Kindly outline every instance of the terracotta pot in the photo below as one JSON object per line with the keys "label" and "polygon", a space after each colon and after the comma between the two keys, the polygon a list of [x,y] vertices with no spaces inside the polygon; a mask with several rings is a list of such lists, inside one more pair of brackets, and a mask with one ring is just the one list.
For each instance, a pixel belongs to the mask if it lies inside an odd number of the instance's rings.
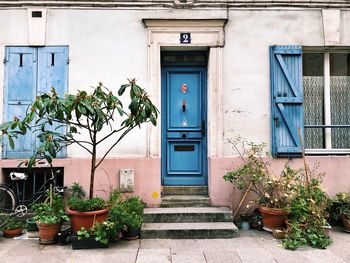
{"label": "terracotta pot", "polygon": [[70,214],[71,228],[73,233],[75,233],[81,229],[82,226],[86,229],[90,229],[93,225],[95,219],[96,222],[102,222],[106,221],[108,213],[109,210],[107,209],[100,210],[87,212],[81,212],[69,209],[68,207],[66,211],[69,216]]}
{"label": "terracotta pot", "polygon": [[[290,230],[291,226],[291,224],[289,220],[286,220],[285,222],[288,232]],[[300,224],[298,225],[299,229],[304,230],[306,230],[307,226],[306,224]]]}
{"label": "terracotta pot", "polygon": [[39,231],[39,242],[42,244],[53,244],[57,242],[57,237],[59,230],[60,232],[61,224],[43,224],[38,221],[36,223],[38,227]]}
{"label": "terracotta pot", "polygon": [[9,238],[11,238],[19,236],[22,234],[22,230],[24,229],[20,228],[19,229],[9,230],[3,230],[4,237]]}
{"label": "terracotta pot", "polygon": [[350,233],[350,218],[343,214],[342,217],[343,230],[346,232]]}
{"label": "terracotta pot", "polygon": [[285,211],[284,209],[278,208],[271,208],[264,206],[259,206],[259,210],[262,216],[262,218],[264,229],[271,232],[276,229],[280,229],[284,227],[285,226],[285,222],[287,219],[290,212]]}

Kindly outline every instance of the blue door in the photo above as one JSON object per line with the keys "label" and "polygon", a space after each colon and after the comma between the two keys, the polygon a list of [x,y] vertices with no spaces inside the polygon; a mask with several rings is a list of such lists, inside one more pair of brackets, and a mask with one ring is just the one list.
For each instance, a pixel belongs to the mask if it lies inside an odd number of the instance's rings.
{"label": "blue door", "polygon": [[163,185],[207,185],[207,152],[206,119],[207,115],[206,106],[206,66],[163,66],[162,69],[162,181]]}

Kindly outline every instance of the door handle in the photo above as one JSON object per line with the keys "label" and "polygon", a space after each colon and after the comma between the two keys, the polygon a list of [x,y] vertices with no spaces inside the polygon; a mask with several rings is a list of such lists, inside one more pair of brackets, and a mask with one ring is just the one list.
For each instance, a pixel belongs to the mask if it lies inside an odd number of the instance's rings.
{"label": "door handle", "polygon": [[201,125],[201,133],[203,138],[205,135],[206,127],[205,126],[205,122],[206,121],[202,120]]}

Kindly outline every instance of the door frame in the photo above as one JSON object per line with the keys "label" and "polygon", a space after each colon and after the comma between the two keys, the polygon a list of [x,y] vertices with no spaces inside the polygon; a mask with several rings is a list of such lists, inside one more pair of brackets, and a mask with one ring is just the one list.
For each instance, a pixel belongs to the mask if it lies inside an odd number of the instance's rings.
{"label": "door frame", "polygon": [[[208,186],[208,132],[207,134],[208,126],[208,122],[207,118],[208,112],[208,89],[207,77],[208,71],[208,51],[185,51],[169,52],[165,51],[161,53],[161,60],[164,55],[170,54],[175,56],[188,55],[198,55],[205,56],[206,60],[198,63],[192,62],[171,62],[161,64],[161,112],[166,114],[161,114],[161,185],[186,185],[188,184],[178,183],[165,184],[165,178],[167,171],[167,162],[168,158],[167,147],[167,119],[168,115],[167,108],[168,98],[166,73],[168,69],[183,69],[184,71],[194,69],[199,69],[204,73],[201,87],[202,91],[202,96],[201,100],[202,110],[201,115],[202,119],[205,123],[205,135],[202,141],[202,156],[201,160],[202,170],[202,176],[198,182],[201,182],[203,178],[205,183],[189,184],[188,185],[199,185]],[[177,180],[176,176],[174,176],[174,180]]]}

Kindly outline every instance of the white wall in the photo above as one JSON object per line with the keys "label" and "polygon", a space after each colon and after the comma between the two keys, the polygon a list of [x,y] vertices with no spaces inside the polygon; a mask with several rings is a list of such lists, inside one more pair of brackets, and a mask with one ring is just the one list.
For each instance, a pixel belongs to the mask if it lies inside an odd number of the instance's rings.
{"label": "white wall", "polygon": [[[223,79],[224,87],[223,98],[224,108],[223,117],[225,126],[224,131],[224,141],[237,135],[241,135],[252,141],[263,141],[270,144],[270,96],[269,59],[268,46],[275,44],[320,46],[324,44],[321,10],[229,10],[228,15],[228,22],[225,29],[224,66]],[[47,15],[47,26],[46,45],[69,45],[69,92],[75,92],[79,89],[87,89],[101,81],[116,92],[120,85],[126,82],[127,77],[136,77],[140,85],[148,89],[148,69],[147,44],[148,38],[147,31],[142,22],[142,18],[223,18],[227,16],[226,10],[146,10],[142,11],[119,10],[49,9]],[[27,14],[25,8],[17,10],[0,10],[0,23],[1,27],[0,42],[0,57],[3,57],[5,45],[28,45],[27,20]],[[147,156],[147,128],[143,127],[134,131],[112,152],[110,156]],[[342,45],[350,45],[350,31],[346,29],[350,18],[350,12],[343,11],[341,15],[341,29],[340,36]],[[70,157],[86,157],[86,153],[78,147],[70,147],[68,151]],[[225,143],[222,151],[223,156],[228,156],[232,154],[231,148]],[[0,63],[0,83],[3,83],[3,64]],[[110,140],[102,147],[106,148],[111,142]]]}

